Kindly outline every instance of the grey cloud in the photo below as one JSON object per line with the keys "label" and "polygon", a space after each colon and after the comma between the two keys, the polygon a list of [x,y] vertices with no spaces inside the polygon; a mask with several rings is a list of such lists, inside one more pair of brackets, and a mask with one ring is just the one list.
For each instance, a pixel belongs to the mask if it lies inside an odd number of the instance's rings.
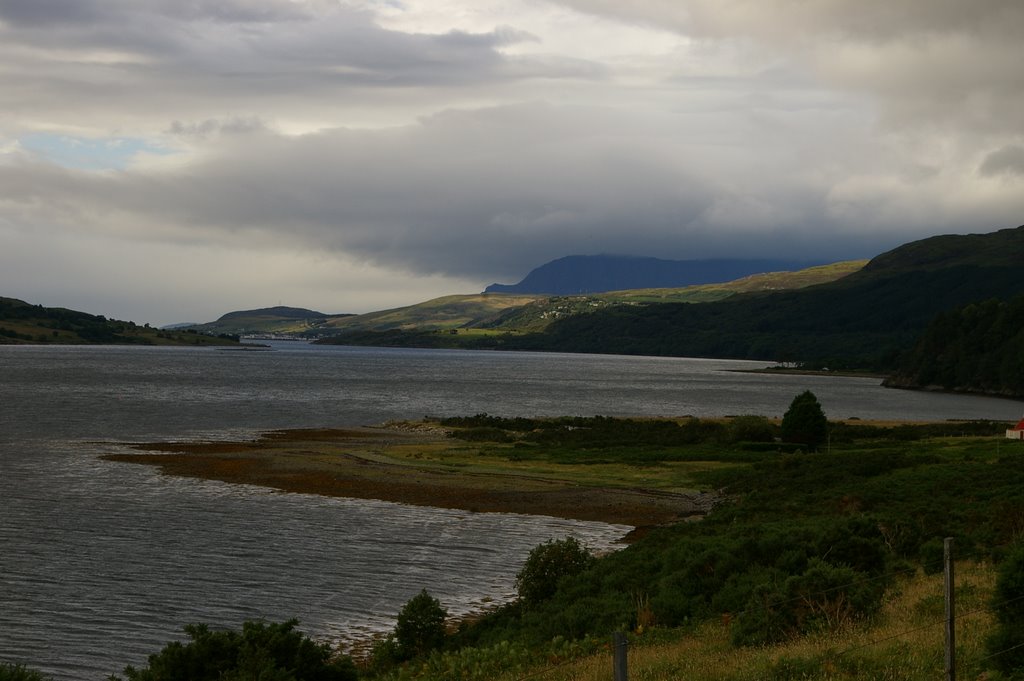
{"label": "grey cloud", "polygon": [[[19,27],[31,27],[61,24],[84,23],[93,23],[101,21],[106,14],[101,3],[75,0],[0,0],[0,17],[3,21]],[[107,3],[111,5],[123,3]]]}
{"label": "grey cloud", "polygon": [[[993,209],[943,217],[942,197],[926,187],[847,191],[841,196],[843,215],[834,215],[830,187],[815,174],[846,154],[836,143],[815,159],[805,153],[788,161],[771,153],[763,162],[752,161],[760,149],[751,141],[732,169],[709,168],[711,158],[701,139],[674,139],[669,133],[684,122],[599,109],[530,104],[473,111],[449,111],[422,119],[418,124],[385,130],[336,129],[292,138],[256,126],[238,135],[213,134],[216,124],[196,124],[209,137],[202,156],[182,170],[137,170],[102,174],[75,172],[26,160],[0,167],[0,206],[20,223],[51,229],[89,230],[124,239],[334,251],[397,270],[478,279],[483,282],[513,280],[544,261],[572,253],[623,253],[669,257],[776,256],[834,258],[869,256],[945,225],[950,232],[973,226],[985,231],[1001,226],[1004,215]],[[1018,198],[1005,206],[1007,213],[1020,209]],[[717,177],[724,172],[730,178],[728,187]],[[919,204],[935,207],[922,215]]]}
{"label": "grey cloud", "polygon": [[961,135],[966,131],[1019,132],[1024,115],[1024,80],[1019,76],[1024,53],[1020,37],[1024,32],[1024,3],[1014,0],[890,0],[883,2],[819,0],[778,4],[761,0],[638,0],[629,4],[604,0],[559,0],[576,9],[674,30],[690,36],[729,43],[752,42],[770,54],[783,55],[835,88],[867,93],[877,100],[887,125],[917,129],[924,123],[946,127]]}
{"label": "grey cloud", "polygon": [[510,26],[479,33],[413,34],[381,28],[368,13],[335,5],[302,5],[282,0],[257,2],[179,2],[148,0],[26,3],[22,0],[0,0],[0,62],[6,66],[0,91],[0,110],[27,126],[43,122],[79,126],[85,121],[124,120],[133,116],[165,126],[167,120],[204,119],[254,111],[271,121],[277,112],[328,111],[360,106],[417,104],[437,96],[432,90],[451,88],[441,96],[450,99],[461,89],[467,99],[482,96],[471,88],[499,89],[504,85],[536,79],[602,79],[607,74],[603,67],[580,59],[505,55],[499,48],[534,38]]}
{"label": "grey cloud", "polygon": [[178,137],[204,139],[221,134],[245,134],[260,131],[266,131],[268,127],[265,122],[256,117],[235,117],[226,119],[208,119],[196,122],[190,122],[175,120],[165,131],[169,136]]}
{"label": "grey cloud", "polygon": [[1024,176],[1024,147],[1017,145],[1009,145],[991,153],[987,156],[979,167],[979,171],[983,176],[1016,175]]}
{"label": "grey cloud", "polygon": [[113,25],[124,24],[126,18],[153,17],[161,16],[185,21],[208,20],[227,23],[250,23],[292,20],[309,17],[297,4],[280,0],[148,0],[144,2],[133,0],[0,0],[0,19],[20,27],[109,24]]}

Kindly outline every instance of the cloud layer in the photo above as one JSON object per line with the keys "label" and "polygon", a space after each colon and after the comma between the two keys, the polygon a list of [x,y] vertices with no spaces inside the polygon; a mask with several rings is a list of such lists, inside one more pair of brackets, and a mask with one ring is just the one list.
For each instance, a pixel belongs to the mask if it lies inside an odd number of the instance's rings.
{"label": "cloud layer", "polygon": [[518,279],[544,261],[574,253],[625,253],[666,257],[794,256],[824,260],[871,256],[905,241],[943,232],[986,231],[1024,223],[1024,81],[1018,74],[1024,13],[1017,2],[900,1],[883,3],[686,0],[613,3],[594,0],[349,4],[321,1],[0,0],[0,293],[42,302],[153,322],[204,320],[235,308],[284,303],[338,311],[364,311]]}

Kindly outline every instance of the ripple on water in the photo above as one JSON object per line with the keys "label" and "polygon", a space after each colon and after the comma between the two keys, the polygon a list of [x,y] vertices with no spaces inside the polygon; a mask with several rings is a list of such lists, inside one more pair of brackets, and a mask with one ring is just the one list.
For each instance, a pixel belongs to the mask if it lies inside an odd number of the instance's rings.
{"label": "ripple on water", "polygon": [[[454,617],[512,597],[515,573],[530,548],[550,538],[573,536],[596,550],[606,550],[631,528],[537,516],[490,514],[280,492],[256,486],[164,476],[147,467],[102,461],[96,455],[111,445],[50,443],[48,455],[38,459],[64,462],[47,480],[50,491],[23,489],[10,522],[34,524],[44,536],[20,537],[4,524],[14,550],[1,559],[12,597],[4,597],[0,645],[12,659],[24,659],[60,679],[102,677],[128,664],[139,664],[168,641],[181,638],[181,626],[194,621],[233,628],[249,618],[276,620],[300,617],[302,629],[316,638],[361,641],[390,630],[399,607],[424,587],[439,599]],[[44,631],[60,631],[60,641],[42,637]]]}

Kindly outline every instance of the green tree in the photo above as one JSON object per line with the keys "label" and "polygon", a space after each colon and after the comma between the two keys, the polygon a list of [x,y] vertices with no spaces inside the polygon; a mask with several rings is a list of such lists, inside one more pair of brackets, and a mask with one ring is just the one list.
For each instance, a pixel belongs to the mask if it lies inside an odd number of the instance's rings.
{"label": "green tree", "polygon": [[552,597],[557,590],[559,581],[563,578],[581,573],[592,565],[595,559],[589,550],[572,537],[557,541],[551,540],[534,548],[516,576],[517,593],[522,601],[527,604],[539,603]]}
{"label": "green tree", "polygon": [[811,391],[807,390],[795,397],[784,415],[781,426],[781,436],[784,442],[803,444],[807,446],[809,450],[816,451],[819,445],[826,440],[828,424],[826,417],[816,396]]}
{"label": "green tree", "polygon": [[442,646],[445,639],[445,623],[447,613],[438,600],[434,598],[424,589],[406,603],[398,614],[396,626],[393,634],[396,647],[395,651],[399,660],[405,660],[424,655]]}
{"label": "green tree", "polygon": [[[211,631],[206,624],[187,625],[184,629],[190,641],[169,643],[158,653],[150,655],[147,667],[139,669],[129,666],[123,671],[128,681],[312,681],[355,681],[357,675],[353,662],[347,657],[332,658],[329,645],[315,642],[296,630],[297,620],[293,619],[283,623],[245,622],[241,631]],[[121,681],[119,677],[111,676],[111,681]]]}

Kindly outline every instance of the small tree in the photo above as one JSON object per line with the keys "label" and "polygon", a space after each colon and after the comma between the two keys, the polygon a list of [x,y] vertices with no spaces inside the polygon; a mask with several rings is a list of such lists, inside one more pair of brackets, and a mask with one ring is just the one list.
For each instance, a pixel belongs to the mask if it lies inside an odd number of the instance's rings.
{"label": "small tree", "polygon": [[817,398],[811,391],[807,390],[794,398],[783,418],[781,426],[781,435],[784,442],[795,443],[806,445],[810,451],[816,451],[819,445],[827,439],[827,419]]}
{"label": "small tree", "polygon": [[400,660],[406,660],[423,655],[442,646],[445,638],[445,621],[448,614],[438,600],[434,598],[424,589],[406,603],[398,614],[396,627],[393,634],[396,646],[396,654]]}
{"label": "small tree", "polygon": [[559,582],[562,578],[578,574],[590,567],[595,560],[594,556],[573,537],[558,541],[551,540],[534,548],[516,577],[517,592],[521,600],[528,604],[537,603],[550,598],[555,594]]}

